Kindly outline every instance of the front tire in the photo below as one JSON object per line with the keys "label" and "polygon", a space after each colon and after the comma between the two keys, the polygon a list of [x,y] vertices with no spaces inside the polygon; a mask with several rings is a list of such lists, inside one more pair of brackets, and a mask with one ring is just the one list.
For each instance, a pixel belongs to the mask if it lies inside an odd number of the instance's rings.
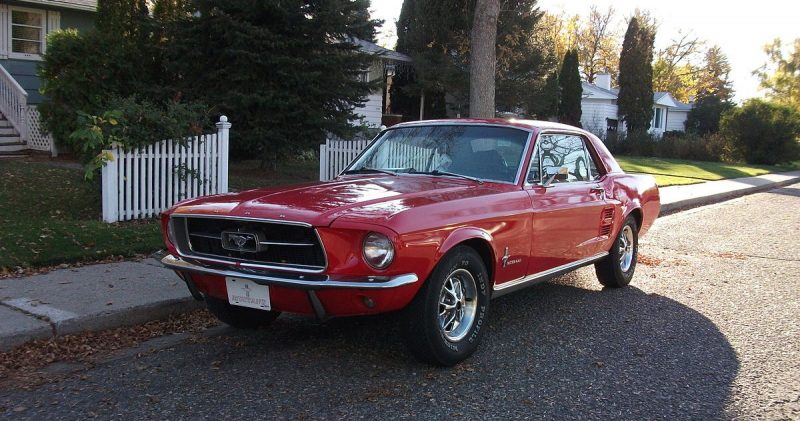
{"label": "front tire", "polygon": [[403,323],[403,332],[409,349],[416,358],[424,362],[444,366],[452,366],[469,357],[477,348],[483,333],[488,316],[490,297],[490,286],[488,274],[483,261],[475,250],[466,246],[458,246],[445,255],[405,311]]}
{"label": "front tire", "polygon": [[253,329],[271,324],[281,313],[277,311],[267,311],[231,305],[225,300],[207,296],[205,298],[209,311],[217,317],[221,321],[235,328],[246,329]]}
{"label": "front tire", "polygon": [[612,247],[608,256],[595,264],[595,269],[597,277],[601,284],[607,287],[616,288],[627,286],[630,282],[633,276],[635,270],[638,253],[638,226],[634,216],[628,216],[624,222]]}

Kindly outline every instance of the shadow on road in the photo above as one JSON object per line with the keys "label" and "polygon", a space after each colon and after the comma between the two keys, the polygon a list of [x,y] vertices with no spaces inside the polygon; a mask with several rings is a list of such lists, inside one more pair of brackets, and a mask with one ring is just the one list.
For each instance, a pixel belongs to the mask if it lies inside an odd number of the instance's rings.
{"label": "shadow on road", "polygon": [[495,300],[486,337],[479,351],[469,360],[449,370],[417,363],[407,354],[399,338],[394,315],[333,320],[321,326],[305,318],[283,316],[269,329],[245,332],[223,327],[206,337],[131,359],[94,367],[84,379],[45,385],[34,393],[20,391],[1,397],[0,402],[18,402],[30,407],[43,406],[74,389],[86,390],[75,404],[60,413],[66,417],[79,416],[90,410],[100,417],[130,413],[143,417],[180,418],[201,414],[219,414],[231,418],[252,418],[254,414],[283,418],[451,418],[593,418],[597,419],[688,418],[706,419],[724,417],[724,406],[740,363],[730,345],[710,320],[692,309],[663,296],[647,294],[634,287],[618,290],[598,291],[581,287],[596,282],[589,269]]}

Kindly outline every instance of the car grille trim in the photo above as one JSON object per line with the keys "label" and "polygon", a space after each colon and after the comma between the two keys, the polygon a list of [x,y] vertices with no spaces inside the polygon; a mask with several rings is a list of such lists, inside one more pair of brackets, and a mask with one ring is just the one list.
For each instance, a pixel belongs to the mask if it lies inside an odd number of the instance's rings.
{"label": "car grille trim", "polygon": [[[171,218],[176,229],[174,242],[178,252],[182,256],[208,260],[228,265],[262,269],[285,270],[306,273],[322,273],[327,267],[327,258],[322,241],[317,231],[309,224],[291,221],[280,221],[263,219],[183,214],[172,214]],[[229,231],[237,231],[248,232],[253,231],[271,233],[277,230],[277,235],[295,237],[283,242],[280,238],[263,238],[259,235],[255,236],[258,246],[251,250],[231,250],[222,245],[224,232]]]}

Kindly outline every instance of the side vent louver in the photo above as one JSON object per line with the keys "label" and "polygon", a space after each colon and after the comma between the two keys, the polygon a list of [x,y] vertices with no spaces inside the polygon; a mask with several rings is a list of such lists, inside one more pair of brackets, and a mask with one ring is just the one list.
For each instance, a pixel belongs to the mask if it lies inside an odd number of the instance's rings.
{"label": "side vent louver", "polygon": [[599,234],[601,236],[607,236],[611,234],[611,230],[613,225],[614,209],[613,207],[611,208],[607,208],[603,209],[601,216],[601,222]]}

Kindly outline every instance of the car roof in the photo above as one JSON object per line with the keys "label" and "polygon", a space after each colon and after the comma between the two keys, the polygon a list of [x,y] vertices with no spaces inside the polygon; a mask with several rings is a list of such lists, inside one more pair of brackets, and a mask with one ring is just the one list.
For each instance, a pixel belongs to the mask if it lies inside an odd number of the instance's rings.
{"label": "car roof", "polygon": [[572,126],[560,123],[538,120],[512,119],[498,119],[500,118],[488,119],[463,118],[461,119],[447,119],[425,120],[406,122],[391,126],[394,128],[416,126],[454,124],[485,124],[489,125],[514,127],[528,129],[557,130],[584,131],[582,129]]}

